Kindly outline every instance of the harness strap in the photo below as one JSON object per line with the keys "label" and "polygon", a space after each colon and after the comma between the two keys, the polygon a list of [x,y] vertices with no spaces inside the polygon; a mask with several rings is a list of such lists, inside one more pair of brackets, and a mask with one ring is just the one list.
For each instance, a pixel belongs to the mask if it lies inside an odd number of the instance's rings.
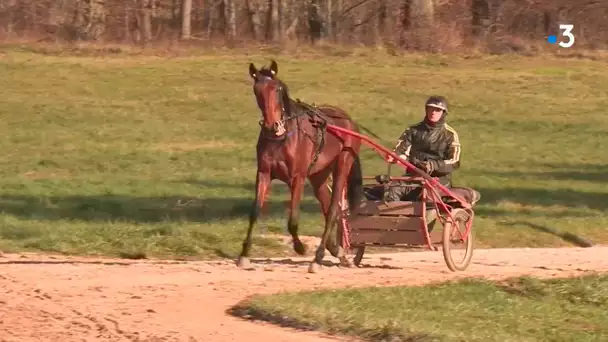
{"label": "harness strap", "polygon": [[316,138],[316,145],[318,146],[316,150],[313,155],[311,163],[308,168],[307,173],[307,175],[309,175],[313,167],[316,163],[323,147],[324,147],[325,139],[326,128],[327,122],[323,120],[319,122],[319,126],[317,127]]}
{"label": "harness strap", "polygon": [[[285,125],[288,121],[295,120],[296,122],[297,129],[302,131],[317,147],[312,156],[312,159],[307,171],[307,175],[309,175],[312,169],[318,160],[325,143],[325,138],[327,123],[327,119],[324,117],[333,117],[331,116],[320,112],[314,104],[312,106],[297,99],[296,102],[304,108],[304,111],[281,120],[279,123],[279,131],[286,132]],[[312,122],[312,126],[317,129],[314,139],[310,134],[300,127],[299,122],[297,119],[303,116],[308,116]],[[285,141],[286,137],[292,134],[291,132],[282,137],[279,141]],[[284,112],[284,107],[281,102],[282,109]]]}

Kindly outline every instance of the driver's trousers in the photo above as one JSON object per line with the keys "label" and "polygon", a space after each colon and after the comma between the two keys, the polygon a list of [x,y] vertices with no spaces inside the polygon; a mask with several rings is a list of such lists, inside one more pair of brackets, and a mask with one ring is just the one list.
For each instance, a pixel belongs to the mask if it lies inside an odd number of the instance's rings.
{"label": "driver's trousers", "polygon": [[[421,195],[422,191],[422,187],[407,186],[408,182],[402,181],[397,182],[393,182],[387,192],[386,197],[386,202],[397,201],[415,201],[419,199]],[[438,178],[439,183],[449,188],[452,186],[451,181],[445,177]]]}

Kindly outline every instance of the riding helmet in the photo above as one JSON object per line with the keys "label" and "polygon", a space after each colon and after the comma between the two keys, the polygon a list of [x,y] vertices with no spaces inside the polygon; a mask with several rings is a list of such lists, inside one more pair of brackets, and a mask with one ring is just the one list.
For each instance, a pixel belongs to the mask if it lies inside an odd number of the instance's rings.
{"label": "riding helmet", "polygon": [[441,109],[446,113],[448,112],[448,105],[447,100],[445,97],[441,96],[430,96],[427,100],[425,104],[425,107],[433,107]]}

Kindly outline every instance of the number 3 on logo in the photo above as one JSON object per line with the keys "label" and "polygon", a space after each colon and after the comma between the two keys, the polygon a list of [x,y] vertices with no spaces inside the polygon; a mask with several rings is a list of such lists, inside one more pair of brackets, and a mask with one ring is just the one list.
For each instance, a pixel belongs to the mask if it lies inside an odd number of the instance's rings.
{"label": "number 3 on logo", "polygon": [[560,29],[564,30],[563,35],[564,36],[569,38],[567,42],[559,42],[559,46],[564,48],[568,48],[570,47],[574,44],[575,38],[572,32],[574,25],[570,24],[560,24],[559,27]]}

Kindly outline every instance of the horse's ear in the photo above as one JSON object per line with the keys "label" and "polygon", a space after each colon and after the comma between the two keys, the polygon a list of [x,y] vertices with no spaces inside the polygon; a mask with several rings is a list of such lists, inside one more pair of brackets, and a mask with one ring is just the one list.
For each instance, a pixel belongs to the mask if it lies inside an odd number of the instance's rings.
{"label": "horse's ear", "polygon": [[249,68],[249,72],[250,76],[254,79],[256,79],[258,71],[256,67],[255,67],[253,63],[250,63]]}
{"label": "horse's ear", "polygon": [[278,73],[278,66],[276,61],[275,60],[271,60],[270,70],[275,77]]}

